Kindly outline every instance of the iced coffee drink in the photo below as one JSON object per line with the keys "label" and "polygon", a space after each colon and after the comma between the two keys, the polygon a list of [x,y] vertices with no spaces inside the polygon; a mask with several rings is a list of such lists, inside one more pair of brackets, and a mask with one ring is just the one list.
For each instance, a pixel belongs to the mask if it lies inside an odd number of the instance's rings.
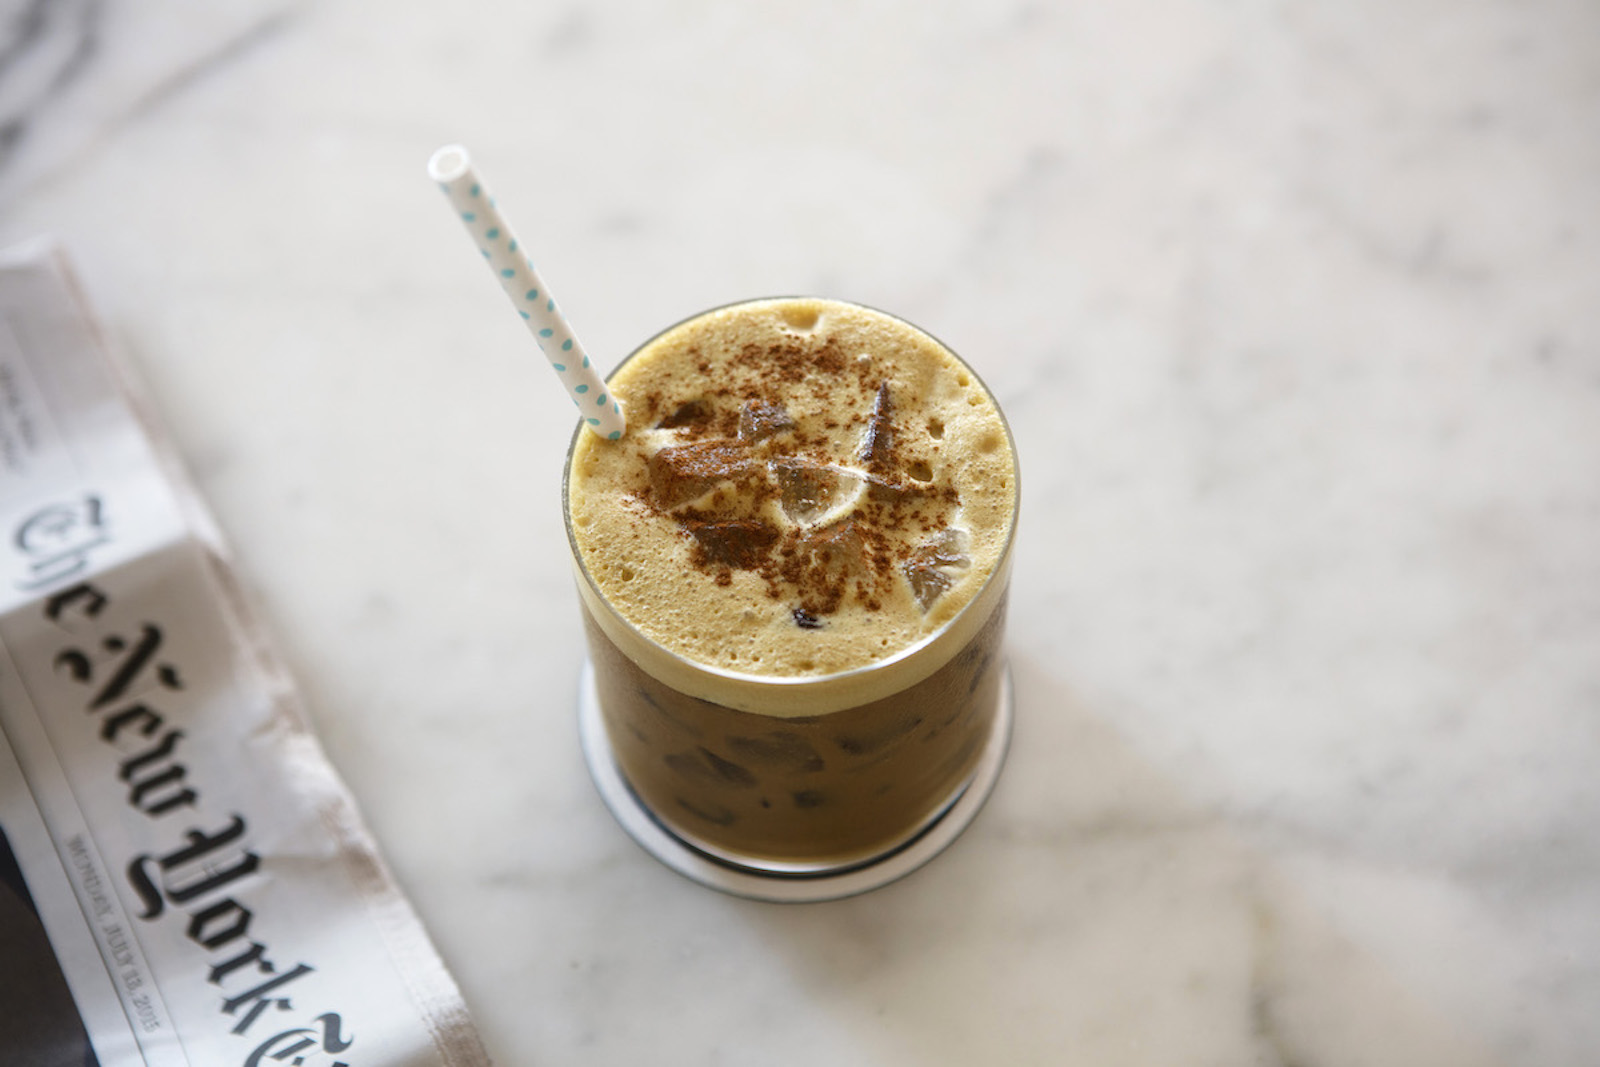
{"label": "iced coffee drink", "polygon": [[1018,498],[1015,454],[1007,426],[985,386],[950,351],[912,325],[882,313],[834,300],[787,299],[750,302],[708,312],[664,332],[631,356],[606,383],[628,414],[629,432],[615,443],[580,431],[567,470],[566,511],[606,738],[627,786],[656,821],[693,848],[732,864],[787,873],[826,872],[868,862],[918,836],[961,795],[995,729],[1007,573]]}

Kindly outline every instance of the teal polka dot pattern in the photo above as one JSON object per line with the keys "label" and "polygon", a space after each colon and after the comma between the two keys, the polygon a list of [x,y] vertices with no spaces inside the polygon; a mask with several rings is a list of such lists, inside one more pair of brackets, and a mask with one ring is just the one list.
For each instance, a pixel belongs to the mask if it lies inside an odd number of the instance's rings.
{"label": "teal polka dot pattern", "polygon": [[532,262],[498,210],[497,202],[475,172],[465,149],[454,145],[440,149],[429,163],[429,172],[444,193],[498,279],[576,405],[585,413],[582,420],[606,440],[618,440],[626,431],[626,419],[619,402],[607,390]]}

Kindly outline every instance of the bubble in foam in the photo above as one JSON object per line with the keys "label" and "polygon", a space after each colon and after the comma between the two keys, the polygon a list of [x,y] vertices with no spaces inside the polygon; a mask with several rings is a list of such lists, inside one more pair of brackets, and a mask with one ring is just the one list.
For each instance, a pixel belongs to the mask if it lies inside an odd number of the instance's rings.
{"label": "bubble in foam", "polygon": [[820,317],[819,311],[814,307],[798,304],[792,304],[784,308],[782,312],[782,318],[786,326],[793,331],[804,333],[812,331],[817,327]]}

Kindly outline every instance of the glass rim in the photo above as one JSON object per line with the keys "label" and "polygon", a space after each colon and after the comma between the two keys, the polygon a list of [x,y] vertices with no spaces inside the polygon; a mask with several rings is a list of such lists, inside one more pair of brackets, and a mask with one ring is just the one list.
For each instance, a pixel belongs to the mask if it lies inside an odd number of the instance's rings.
{"label": "glass rim", "polygon": [[886,657],[831,673],[799,676],[779,676],[741,672],[707,664],[683,655],[642,631],[617,608],[598,585],[575,538],[570,505],[570,486],[574,451],[587,426],[580,420],[576,426],[565,457],[561,486],[563,523],[572,560],[596,600],[633,636],[679,664],[718,679],[759,688],[787,689],[840,683],[856,677],[877,673],[918,654],[949,632],[984,600],[998,578],[1008,583],[1011,557],[1020,517],[1021,495],[1021,469],[1014,435],[1000,403],[986,381],[957,351],[927,330],[898,315],[855,301],[816,295],[776,295],[737,300],[695,312],[657,331],[622,358],[604,377],[607,382],[630,361],[664,335],[705,316],[753,304],[794,300],[815,300],[857,308],[892,319],[925,336],[950,355],[974,378],[991,402],[1004,430],[1012,461],[1011,520],[995,566],[966,603],[932,633]]}

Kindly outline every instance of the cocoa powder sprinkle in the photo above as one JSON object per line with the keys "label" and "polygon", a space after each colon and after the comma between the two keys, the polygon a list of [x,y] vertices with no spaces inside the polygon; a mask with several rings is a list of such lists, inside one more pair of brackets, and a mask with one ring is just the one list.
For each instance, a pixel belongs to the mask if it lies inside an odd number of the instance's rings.
{"label": "cocoa powder sprinkle", "polygon": [[[903,569],[913,552],[904,533],[945,527],[959,501],[955,490],[912,478],[929,472],[927,461],[907,455],[907,441],[894,422],[893,389],[868,358],[857,359],[834,339],[794,338],[744,346],[730,358],[732,374],[700,396],[681,402],[656,423],[683,443],[664,446],[648,459],[648,485],[637,497],[655,513],[671,517],[693,544],[690,561],[718,585],[730,584],[733,570],[753,573],[765,583],[769,598],[791,601],[796,625],[812,630],[850,598],[875,612],[896,581],[905,581]],[[804,389],[849,416],[831,415],[821,424],[830,430],[862,425],[859,448],[847,460],[861,463],[865,489],[859,508],[822,528],[810,523],[847,484],[821,449],[825,439],[812,437],[789,413],[787,399]],[[781,501],[795,527],[779,529],[761,516],[772,500]],[[652,393],[647,404],[652,415],[668,404]],[[708,374],[709,362],[701,357],[698,368]]]}

